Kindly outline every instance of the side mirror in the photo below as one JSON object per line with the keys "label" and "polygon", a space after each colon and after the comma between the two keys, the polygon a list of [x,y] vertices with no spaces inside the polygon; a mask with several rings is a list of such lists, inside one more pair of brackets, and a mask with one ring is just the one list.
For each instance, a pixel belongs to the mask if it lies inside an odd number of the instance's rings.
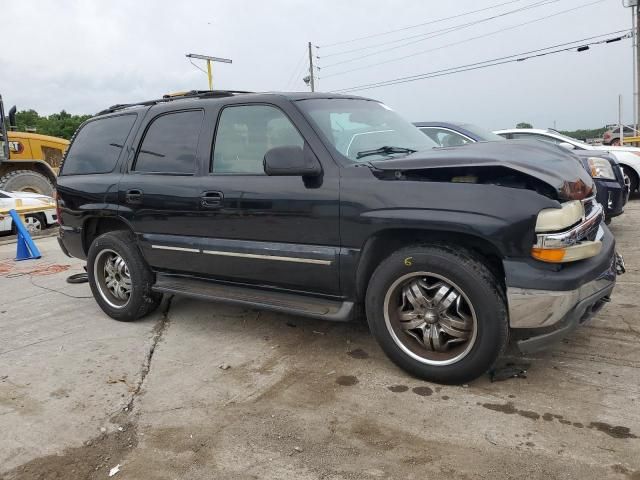
{"label": "side mirror", "polygon": [[575,148],[576,147],[572,144],[567,142],[562,142],[558,144],[558,145],[568,150],[574,150]]}
{"label": "side mirror", "polygon": [[320,163],[313,153],[308,147],[302,148],[299,146],[282,146],[275,147],[267,151],[264,157],[264,169],[266,174],[270,176],[293,176],[316,177],[322,174],[322,169]]}

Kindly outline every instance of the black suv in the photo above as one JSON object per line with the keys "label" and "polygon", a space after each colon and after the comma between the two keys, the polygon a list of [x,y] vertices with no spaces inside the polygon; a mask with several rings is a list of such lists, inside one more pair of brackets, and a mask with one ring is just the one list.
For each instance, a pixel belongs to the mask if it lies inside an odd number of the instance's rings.
{"label": "black suv", "polygon": [[451,149],[433,149],[435,143],[383,103],[364,98],[325,94],[253,94],[241,92],[216,91],[185,94],[133,105],[116,105],[82,124],[71,143],[57,184],[61,247],[67,254],[86,260],[91,289],[101,308],[114,319],[130,322],[156,309],[163,293],[186,295],[342,322],[364,311],[372,332],[387,355],[401,367],[422,378],[447,383],[467,382],[489,369],[512,338],[525,351],[542,347],[586,320],[609,299],[622,259],[615,254],[613,237],[603,222],[602,208],[594,199],[593,181],[572,154],[555,145],[512,142],[477,143]]}

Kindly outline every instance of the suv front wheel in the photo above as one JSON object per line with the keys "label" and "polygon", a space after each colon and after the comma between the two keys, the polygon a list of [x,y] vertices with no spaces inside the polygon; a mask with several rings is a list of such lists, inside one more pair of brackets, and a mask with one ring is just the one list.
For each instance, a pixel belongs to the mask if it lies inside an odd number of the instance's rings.
{"label": "suv front wheel", "polygon": [[371,277],[366,296],[366,311],[370,329],[385,352],[398,366],[423,379],[441,383],[456,384],[467,382],[480,376],[492,366],[506,347],[508,339],[508,321],[504,297],[496,280],[482,258],[465,249],[435,245],[417,245],[397,251],[381,262]]}
{"label": "suv front wheel", "polygon": [[132,233],[125,231],[112,231],[95,238],[89,249],[87,261],[87,269],[90,286],[95,299],[105,313],[116,320],[123,321],[131,321],[142,317],[155,310],[160,303],[162,295],[152,291],[153,275],[137,247]]}

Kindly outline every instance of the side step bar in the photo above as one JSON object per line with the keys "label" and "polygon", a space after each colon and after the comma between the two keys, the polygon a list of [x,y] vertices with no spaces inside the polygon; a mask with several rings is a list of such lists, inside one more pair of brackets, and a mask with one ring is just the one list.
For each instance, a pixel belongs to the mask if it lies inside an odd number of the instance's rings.
{"label": "side step bar", "polygon": [[351,320],[354,309],[353,302],[325,299],[290,293],[277,292],[244,286],[227,285],[181,276],[158,273],[156,282],[152,289],[157,292],[188,296],[190,297],[240,305],[258,309],[270,310],[318,319],[343,322]]}

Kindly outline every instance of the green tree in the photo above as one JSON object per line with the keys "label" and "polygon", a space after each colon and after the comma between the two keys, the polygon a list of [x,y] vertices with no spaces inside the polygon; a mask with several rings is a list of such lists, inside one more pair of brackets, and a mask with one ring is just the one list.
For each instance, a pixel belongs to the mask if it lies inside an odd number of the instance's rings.
{"label": "green tree", "polygon": [[520,129],[529,128],[533,128],[533,126],[529,123],[525,122],[521,122],[516,125],[516,128]]}
{"label": "green tree", "polygon": [[59,113],[57,113],[47,116],[40,116],[34,109],[30,109],[17,112],[16,119],[17,129],[20,131],[34,131],[41,134],[70,139],[81,123],[91,117],[91,115],[73,115],[63,110]]}
{"label": "green tree", "polygon": [[581,129],[573,131],[561,131],[560,133],[580,140],[584,140],[590,138],[602,138],[604,133],[608,129],[605,127],[595,129]]}

